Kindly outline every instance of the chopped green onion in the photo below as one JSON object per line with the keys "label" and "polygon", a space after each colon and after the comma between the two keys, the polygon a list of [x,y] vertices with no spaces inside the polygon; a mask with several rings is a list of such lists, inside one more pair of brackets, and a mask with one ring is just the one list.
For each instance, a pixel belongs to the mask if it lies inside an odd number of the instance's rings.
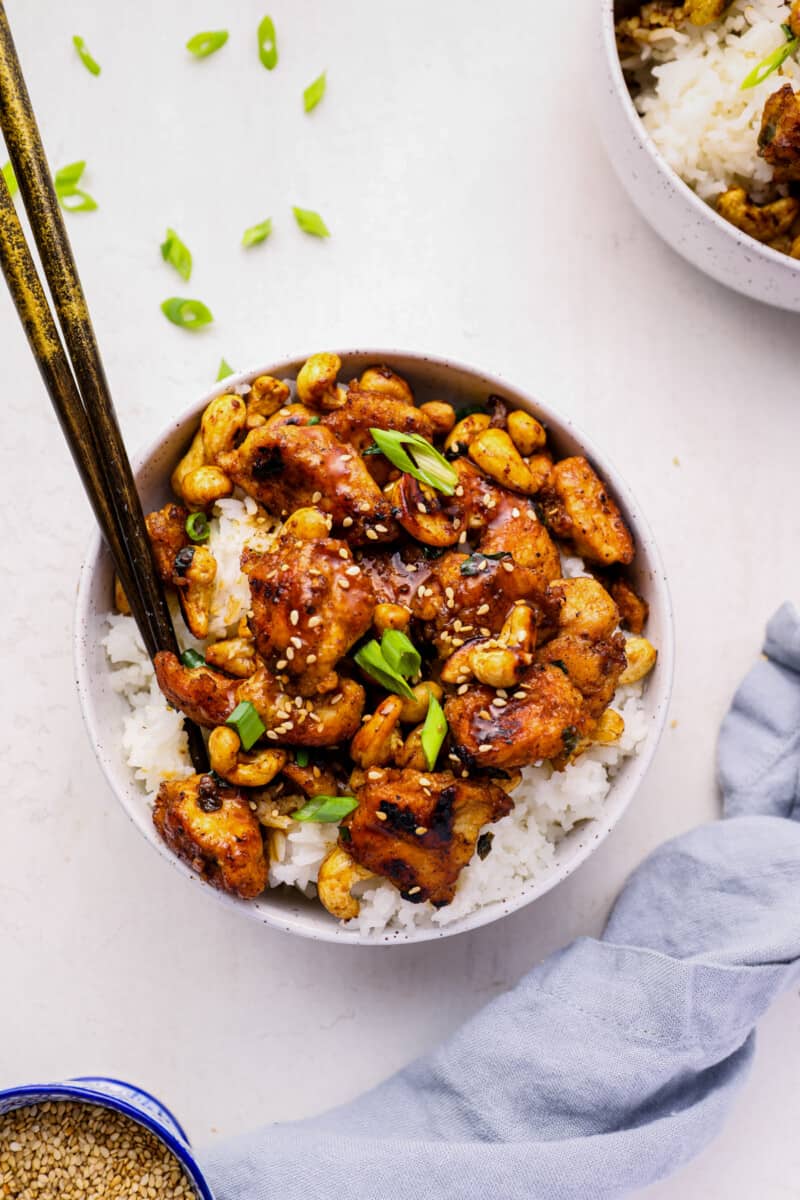
{"label": "chopped green onion", "polygon": [[431,487],[449,496],[453,495],[458,482],[458,474],[442,455],[421,435],[372,428],[370,431],[379,449],[394,466]]}
{"label": "chopped green onion", "polygon": [[78,35],[74,35],[72,39],[73,44],[83,64],[92,75],[97,76],[101,73],[101,67],[88,51],[84,39]]}
{"label": "chopped green onion", "polygon": [[264,67],[269,70],[274,69],[278,61],[278,54],[276,34],[274,24],[271,17],[267,15],[260,22],[257,35],[258,39],[259,57]]}
{"label": "chopped green onion", "polygon": [[209,540],[210,534],[210,527],[206,514],[201,511],[191,513],[185,524],[186,532],[192,541],[196,543],[203,543]]}
{"label": "chopped green onion", "polygon": [[165,316],[174,324],[188,330],[196,330],[213,322],[213,316],[209,309],[199,300],[186,299],[177,297],[172,297],[162,302],[161,309]]}
{"label": "chopped green onion", "polygon": [[326,90],[326,75],[324,71],[319,77],[315,80],[305,89],[303,94],[304,108],[306,113],[311,112],[320,102],[323,98]]}
{"label": "chopped green onion", "polygon": [[234,373],[234,369],[230,366],[224,358],[223,358],[220,363],[219,369],[216,382],[218,382],[226,378]]}
{"label": "chopped green onion", "polygon": [[307,426],[312,426],[320,424],[321,420],[320,416],[312,416],[307,422]]}
{"label": "chopped green onion", "polygon": [[206,665],[206,661],[203,655],[194,649],[187,649],[180,655],[181,663],[188,669],[193,670]]}
{"label": "chopped green onion", "polygon": [[249,751],[252,747],[265,732],[266,728],[253,704],[247,700],[239,703],[225,723],[237,732],[242,746],[245,751]]}
{"label": "chopped green onion", "polygon": [[56,172],[54,178],[54,186],[60,206],[67,211],[72,212],[93,211],[99,206],[87,192],[77,187],[86,167],[85,159],[64,166]]}
{"label": "chopped green onion", "polygon": [[429,691],[429,703],[426,717],[420,737],[423,750],[429,770],[433,771],[440,751],[448,731],[448,724],[441,706],[433,693]]}
{"label": "chopped green onion", "polygon": [[167,228],[165,240],[160,246],[163,260],[171,265],[185,281],[189,281],[192,269],[192,255],[188,248],[182,241],[174,229]]}
{"label": "chopped green onion", "polygon": [[321,216],[313,210],[305,210],[297,207],[293,207],[293,212],[297,223],[301,230],[310,235],[322,238],[330,237],[330,233]]}
{"label": "chopped green onion", "polygon": [[261,243],[267,239],[272,231],[272,221],[270,217],[263,221],[245,230],[242,239],[242,245],[245,247],[250,247]]}
{"label": "chopped green onion", "polygon": [[18,191],[18,184],[12,164],[9,160],[2,168],[2,174],[11,197],[13,198]]}
{"label": "chopped green onion", "polygon": [[390,629],[384,632],[381,642],[381,652],[390,669],[406,678],[412,678],[419,674],[421,667],[421,658],[419,653],[408,637],[402,631]]}
{"label": "chopped green onion", "polygon": [[294,821],[336,824],[358,807],[358,801],[353,796],[328,796],[320,795],[312,798],[300,809],[292,814]]}
{"label": "chopped green onion", "polygon": [[219,50],[227,42],[229,35],[226,30],[201,32],[188,39],[185,48],[197,58],[204,58]]}
{"label": "chopped green onion", "polygon": [[795,37],[789,25],[783,24],[781,28],[787,41],[763,59],[747,76],[741,84],[741,90],[747,90],[758,85],[780,68],[785,61],[794,53],[800,43],[800,38]]}
{"label": "chopped green onion", "polygon": [[308,766],[310,761],[310,753],[308,749],[302,748],[295,751],[295,761],[297,765],[304,768]]}
{"label": "chopped green onion", "polygon": [[54,178],[54,185],[57,192],[68,193],[70,189],[76,187],[84,172],[86,165],[85,159],[67,165],[56,172]]}
{"label": "chopped green onion", "polygon": [[460,570],[461,575],[470,577],[478,575],[482,570],[487,569],[482,565],[491,561],[496,561],[512,557],[511,552],[500,552],[492,554],[486,554],[476,551],[461,563]]}
{"label": "chopped green onion", "polygon": [[379,643],[373,639],[362,647],[354,657],[356,663],[367,675],[380,684],[389,692],[414,699],[414,695],[410,687],[402,677],[390,667],[383,655]]}

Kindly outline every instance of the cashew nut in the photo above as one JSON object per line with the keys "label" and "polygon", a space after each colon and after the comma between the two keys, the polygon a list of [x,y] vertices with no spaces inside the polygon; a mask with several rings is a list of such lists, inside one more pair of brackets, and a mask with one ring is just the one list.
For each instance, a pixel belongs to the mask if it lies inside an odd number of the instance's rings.
{"label": "cashew nut", "polygon": [[329,410],[341,407],[345,401],[346,393],[336,385],[342,363],[338,355],[330,353],[320,353],[311,356],[304,364],[297,376],[296,384],[298,396],[302,403],[313,409]]}
{"label": "cashew nut", "polygon": [[244,430],[247,416],[247,408],[242,398],[235,394],[225,394],[214,399],[204,411],[201,423],[201,431],[207,464],[216,465],[220,455],[231,452],[235,447],[237,436]]}
{"label": "cashew nut", "polygon": [[246,405],[246,423],[248,429],[259,427],[270,417],[286,404],[290,397],[290,390],[287,384],[268,375],[262,375],[253,381]]}
{"label": "cashew nut", "polygon": [[463,517],[446,512],[442,505],[441,493],[418,481],[408,474],[403,474],[389,489],[388,496],[393,506],[400,511],[396,515],[399,524],[415,539],[425,544],[439,548],[448,547],[457,544],[463,525]]}
{"label": "cashew nut", "polygon": [[351,895],[352,888],[358,883],[372,877],[372,873],[355,862],[347,851],[337,844],[328,852],[319,869],[317,880],[317,885],[319,900],[331,914],[341,920],[349,920],[359,915],[360,907],[359,900]]}
{"label": "cashew nut", "polygon": [[115,607],[118,612],[126,615],[130,615],[131,611],[129,603],[119,578],[115,573],[114,580],[114,603]]}
{"label": "cashew nut", "polygon": [[305,541],[314,541],[327,538],[330,534],[331,524],[331,518],[316,507],[306,507],[295,510],[284,523],[281,534]]}
{"label": "cashew nut", "polygon": [[541,423],[528,413],[521,410],[515,410],[508,414],[507,423],[507,430],[519,453],[526,458],[543,449],[546,443],[546,432]]}
{"label": "cashew nut", "polygon": [[217,567],[216,561],[212,553],[203,545],[194,546],[191,561],[184,572],[179,583],[179,597],[186,622],[194,638],[203,639],[208,635],[209,619]]}
{"label": "cashew nut", "polygon": [[527,494],[531,493],[535,490],[533,475],[505,429],[489,428],[478,434],[469,445],[469,456],[482,471],[504,487]]}
{"label": "cashew nut", "polygon": [[392,760],[402,745],[402,738],[398,728],[402,706],[402,699],[393,695],[386,698],[356,733],[351,743],[350,751],[352,759],[364,769],[375,766],[381,766]]}
{"label": "cashew nut", "polygon": [[287,754],[284,750],[264,749],[246,754],[241,752],[241,742],[235,730],[226,726],[218,726],[212,730],[208,744],[210,763],[213,770],[220,776],[236,786],[243,787],[262,787],[271,782],[283,767],[287,759]]}
{"label": "cashew nut", "polygon": [[654,668],[657,657],[657,651],[645,637],[629,637],[626,641],[625,650],[628,664],[619,679],[619,684],[624,685],[637,682],[645,677]]}
{"label": "cashew nut", "polygon": [[422,744],[421,736],[423,728],[421,724],[410,733],[395,755],[395,763],[400,768],[424,771],[429,770],[427,757]]}
{"label": "cashew nut", "polygon": [[406,381],[386,366],[377,366],[369,368],[362,373],[358,386],[360,390],[383,394],[394,399],[413,406],[414,402],[412,390]]}
{"label": "cashew nut", "polygon": [[429,401],[419,406],[421,412],[427,416],[431,423],[436,436],[444,436],[450,433],[454,428],[456,417],[454,408],[448,403],[436,401]]}
{"label": "cashew nut", "polygon": [[442,700],[443,691],[440,685],[432,681],[426,681],[411,688],[415,698],[401,698],[400,720],[404,723],[415,724],[424,721],[428,711],[431,693],[436,700]]}
{"label": "cashew nut", "polygon": [[238,637],[218,641],[208,646],[205,652],[206,661],[208,665],[240,678],[249,678],[258,668],[254,644],[252,638]]}
{"label": "cashew nut", "polygon": [[459,420],[452,429],[445,442],[445,451],[463,452],[477,435],[490,427],[491,419],[489,413],[474,413]]}
{"label": "cashew nut", "polygon": [[625,729],[625,724],[621,715],[609,707],[601,715],[591,734],[591,740],[596,743],[607,744],[613,744],[620,739]]}
{"label": "cashew nut", "polygon": [[565,599],[559,613],[559,630],[564,633],[586,634],[593,640],[605,638],[615,629],[619,621],[619,611],[613,599],[598,581],[590,577],[574,577],[576,578],[555,580],[550,586],[563,592]]}
{"label": "cashew nut", "polygon": [[402,605],[387,603],[377,604],[373,614],[373,625],[380,636],[389,629],[406,630],[412,617],[409,609]]}

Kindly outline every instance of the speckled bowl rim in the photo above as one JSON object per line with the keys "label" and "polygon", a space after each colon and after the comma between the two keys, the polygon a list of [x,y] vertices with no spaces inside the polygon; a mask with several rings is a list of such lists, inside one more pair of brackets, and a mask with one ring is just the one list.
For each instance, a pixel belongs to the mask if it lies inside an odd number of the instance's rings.
{"label": "speckled bowl rim", "polygon": [[616,44],[614,6],[616,0],[601,0],[603,39],[606,53],[618,95],[634,136],[657,166],[664,180],[687,200],[698,217],[714,226],[737,247],[757,256],[767,264],[795,276],[800,272],[800,262],[758,241],[723,218],[695,192],[669,164],[653,140],[636,108],[625,80]]}
{"label": "speckled bowl rim", "polygon": [[[609,834],[628,807],[650,767],[666,723],[674,672],[674,626],[670,593],[661,556],[649,526],[622,477],[601,451],[564,416],[506,379],[453,359],[399,350],[338,350],[347,375],[349,361],[386,362],[421,376],[428,370],[454,374],[484,394],[513,393],[512,402],[537,414],[558,441],[573,440],[598,469],[620,505],[637,543],[637,561],[649,572],[651,617],[657,613],[661,629],[658,667],[648,683],[651,728],[638,754],[625,761],[622,776],[613,781],[601,816],[573,830],[561,844],[573,847],[568,861],[522,887],[511,899],[493,902],[447,925],[365,934],[342,925],[318,906],[310,907],[267,893],[256,902],[242,902],[207,885],[165,845],[153,827],[150,809],[129,768],[116,762],[99,737],[87,641],[93,576],[106,552],[99,531],[94,532],[81,569],[76,605],[73,644],[78,695],[88,736],[98,761],[115,796],[144,837],[196,888],[234,912],[291,934],[347,945],[399,945],[450,937],[487,925],[532,903],[572,874]],[[182,413],[163,433],[132,459],[137,476],[166,440],[186,425],[188,445],[191,424],[196,425],[203,410],[214,397],[262,374],[291,378],[309,354],[300,354],[240,372],[220,382]]]}

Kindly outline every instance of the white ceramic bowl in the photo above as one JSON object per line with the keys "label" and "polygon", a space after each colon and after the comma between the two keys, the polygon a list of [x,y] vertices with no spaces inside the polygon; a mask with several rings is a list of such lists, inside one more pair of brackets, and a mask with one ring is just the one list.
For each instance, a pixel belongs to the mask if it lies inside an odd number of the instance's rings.
{"label": "white ceramic bowl", "polygon": [[[138,829],[200,891],[216,898],[241,914],[297,935],[352,944],[391,944],[445,937],[487,924],[535,900],[573,872],[607,836],[632,799],[652,760],[666,717],[673,675],[673,627],[670,600],[662,563],[652,535],[625,483],[607,460],[561,415],[504,381],[463,365],[406,353],[378,350],[342,352],[342,379],[350,379],[374,363],[387,362],[410,381],[419,403],[436,396],[464,404],[483,403],[491,393],[501,393],[512,405],[532,412],[547,424],[557,454],[585,453],[608,483],[634,535],[638,549],[633,577],[652,609],[647,633],[659,650],[659,663],[647,686],[645,702],[650,731],[638,755],[626,760],[614,781],[601,818],[575,828],[558,847],[552,871],[506,901],[497,902],[443,928],[363,935],[338,923],[319,904],[282,891],[268,893],[254,902],[243,902],[224,895],[201,881],[162,841],[153,827],[150,808],[123,757],[120,732],[126,705],[112,690],[108,663],[100,642],[111,604],[113,573],[110,557],[98,533],[93,539],[81,572],[76,614],[75,645],[77,685],[88,734],[111,788]],[[164,504],[169,497],[169,475],[193,436],[204,408],[220,391],[219,384],[168,427],[160,438],[135,459],[136,479],[146,512]],[[249,382],[264,372],[284,379],[295,376],[304,358],[261,366],[224,382],[226,387]]]}
{"label": "white ceramic bowl", "polygon": [[721,283],[749,297],[789,311],[800,312],[800,263],[762,244],[724,220],[678,176],[659,151],[637,113],[624,80],[614,37],[615,18],[635,10],[637,5],[618,0],[598,0],[593,6],[594,33],[595,109],[599,132],[615,171],[637,208],[660,236],[690,263]]}

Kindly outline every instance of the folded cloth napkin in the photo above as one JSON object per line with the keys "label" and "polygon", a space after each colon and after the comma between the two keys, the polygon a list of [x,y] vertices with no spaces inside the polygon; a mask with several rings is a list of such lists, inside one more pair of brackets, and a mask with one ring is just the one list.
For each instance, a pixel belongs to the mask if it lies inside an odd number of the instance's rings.
{"label": "folded cloth napkin", "polygon": [[440,1048],[350,1104],[315,1119],[266,1127],[207,1152],[204,1166],[218,1200],[296,1200],[328,1195],[340,1200],[580,1200],[625,1196],[677,1170],[715,1136],[745,1078],[754,1048],[753,1027],[775,997],[800,977],[800,615],[787,605],[769,622],[764,659],[752,670],[737,694],[720,736],[720,774],[728,819],[700,828],[659,848],[631,877],[613,911],[602,940],[580,939],[540,964],[510,992],[490,1005]]}

